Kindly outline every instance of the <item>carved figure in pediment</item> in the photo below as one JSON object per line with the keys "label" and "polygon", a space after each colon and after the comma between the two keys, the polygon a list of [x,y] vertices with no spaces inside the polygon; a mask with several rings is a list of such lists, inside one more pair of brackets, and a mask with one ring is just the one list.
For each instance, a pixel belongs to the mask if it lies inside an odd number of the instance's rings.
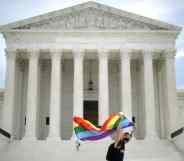
{"label": "carved figure in pediment", "polygon": [[104,24],[103,20],[104,22],[104,18],[101,14],[99,17],[98,15],[95,19],[95,21],[96,27],[103,28],[104,28]]}
{"label": "carved figure in pediment", "polygon": [[66,23],[66,27],[67,29],[71,29],[72,27],[75,23],[75,17],[73,15],[69,15],[67,18],[66,20],[65,18]]}
{"label": "carved figure in pediment", "polygon": [[59,15],[55,17],[43,20],[39,22],[28,24],[14,29],[37,29],[35,28],[42,29],[82,29],[86,28],[97,29],[108,29],[133,30],[142,29],[151,30],[160,29],[159,27],[149,24],[145,24],[147,23],[137,21],[130,18],[125,17],[106,12],[96,9],[92,8],[88,8],[88,9],[81,10],[80,12],[73,11],[72,13],[63,15]]}
{"label": "carved figure in pediment", "polygon": [[90,10],[89,8],[88,14],[87,12],[88,17],[87,15],[87,20],[88,28],[91,28],[95,26],[95,19],[96,15],[91,8]]}

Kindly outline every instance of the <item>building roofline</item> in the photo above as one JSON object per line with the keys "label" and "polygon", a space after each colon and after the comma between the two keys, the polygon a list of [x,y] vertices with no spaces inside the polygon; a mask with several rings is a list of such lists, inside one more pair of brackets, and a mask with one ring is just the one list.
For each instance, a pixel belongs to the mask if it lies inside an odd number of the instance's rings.
{"label": "building roofline", "polygon": [[160,27],[165,28],[169,30],[174,30],[180,32],[182,29],[183,28],[175,25],[174,25],[161,21],[154,19],[142,16],[119,9],[109,6],[99,3],[91,1],[88,2],[76,5],[62,9],[50,12],[36,16],[22,20],[10,23],[0,26],[0,32],[6,31],[19,26],[26,25],[31,23],[35,23],[40,21],[43,20],[49,19],[50,17],[57,16],[73,12],[74,11],[78,11],[83,9],[90,8],[90,7],[103,10],[107,12],[121,16],[122,16],[136,20],[146,23],[154,25]]}

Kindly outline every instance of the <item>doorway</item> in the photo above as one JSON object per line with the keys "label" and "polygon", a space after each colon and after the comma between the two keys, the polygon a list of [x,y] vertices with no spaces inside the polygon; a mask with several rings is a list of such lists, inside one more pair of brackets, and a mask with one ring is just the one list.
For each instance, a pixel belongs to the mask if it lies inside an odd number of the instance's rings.
{"label": "doorway", "polygon": [[88,120],[89,121],[95,125],[96,126],[98,126],[98,101],[84,101],[84,119]]}

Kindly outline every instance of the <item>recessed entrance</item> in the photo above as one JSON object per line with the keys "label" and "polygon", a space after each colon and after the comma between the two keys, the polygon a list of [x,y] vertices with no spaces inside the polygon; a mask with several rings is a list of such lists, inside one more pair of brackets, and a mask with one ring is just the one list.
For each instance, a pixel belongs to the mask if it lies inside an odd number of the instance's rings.
{"label": "recessed entrance", "polygon": [[88,120],[89,121],[95,125],[98,126],[98,101],[84,101],[84,119]]}

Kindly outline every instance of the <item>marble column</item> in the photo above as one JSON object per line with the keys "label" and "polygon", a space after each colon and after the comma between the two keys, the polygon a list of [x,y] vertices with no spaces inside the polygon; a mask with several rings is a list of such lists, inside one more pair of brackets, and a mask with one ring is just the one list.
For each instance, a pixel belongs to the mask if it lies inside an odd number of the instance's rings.
{"label": "marble column", "polygon": [[84,54],[84,50],[80,50],[79,48],[79,50],[75,49],[74,51],[73,49],[74,65],[74,74],[73,91],[73,114],[74,116],[78,116],[83,117],[83,64]]}
{"label": "marble column", "polygon": [[128,50],[120,50],[121,64],[121,110],[131,121],[132,117],[132,98],[131,81],[131,77],[130,60],[131,62],[130,54]]}
{"label": "marble column", "polygon": [[61,134],[60,127],[61,127],[60,124],[61,104],[61,85],[62,79],[61,62],[62,52],[60,51],[53,51],[55,52],[51,52],[51,88],[50,92],[51,90],[50,111],[50,117],[49,134],[49,139],[60,139],[60,132]]}
{"label": "marble column", "polygon": [[98,112],[99,120],[99,125],[102,125],[104,122],[109,116],[109,88],[108,71],[108,51],[106,50],[99,50],[98,54],[99,56],[99,97],[99,114]]}
{"label": "marble column", "polygon": [[167,136],[168,138],[172,137],[169,135],[176,130],[182,127],[182,124],[179,123],[179,119],[181,119],[177,117],[178,113],[177,104],[176,82],[175,65],[175,50],[167,50],[169,51],[165,51],[165,69],[166,79],[165,77],[166,85],[166,92],[165,90],[166,98],[166,117],[165,119],[167,132]]}
{"label": "marble column", "polygon": [[13,131],[14,114],[15,100],[15,84],[16,66],[16,52],[14,51],[9,50],[5,50],[6,54],[7,63],[6,80],[6,90],[4,100],[4,105],[2,111],[1,128],[5,130],[11,134],[13,139],[14,136]]}
{"label": "marble column", "polygon": [[153,52],[148,50],[145,50],[144,53],[143,58],[144,56],[144,88],[145,112],[145,122],[146,128],[145,126],[146,132],[146,133],[145,139],[149,139],[148,140],[152,139],[156,139],[158,138],[157,133],[156,127],[155,114],[155,99],[154,92],[153,67]]}
{"label": "marble column", "polygon": [[37,126],[36,121],[37,123],[37,116],[38,98],[38,74],[39,68],[38,70],[39,56],[39,50],[32,50],[30,51],[29,52],[29,58],[28,75],[28,82],[27,99],[27,104],[26,121],[26,126],[25,135],[25,139],[31,139],[35,140],[36,138],[36,130]]}

